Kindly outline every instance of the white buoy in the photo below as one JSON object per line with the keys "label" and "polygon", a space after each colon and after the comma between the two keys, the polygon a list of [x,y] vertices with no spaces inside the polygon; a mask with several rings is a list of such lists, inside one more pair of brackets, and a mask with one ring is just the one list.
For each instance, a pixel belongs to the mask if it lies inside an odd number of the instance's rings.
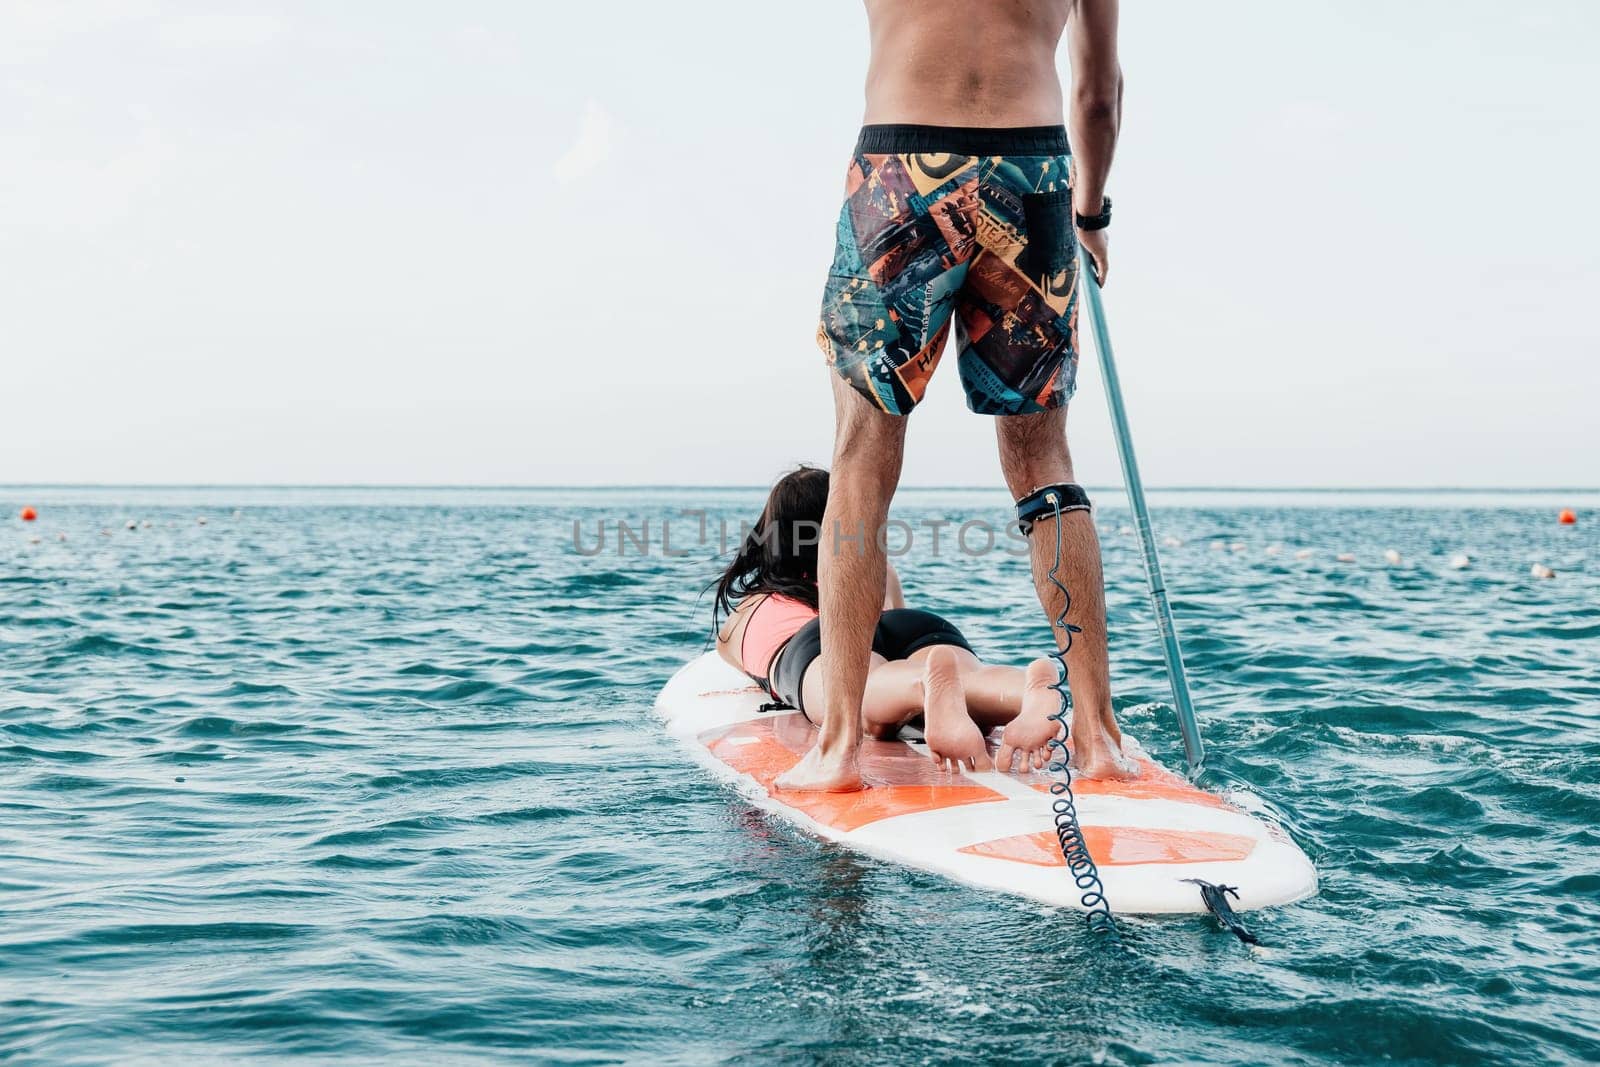
{"label": "white buoy", "polygon": [[1215,540],[1210,543],[1210,549],[1213,551],[1224,551],[1227,547],[1224,541]]}
{"label": "white buoy", "polygon": [[1544,564],[1536,563],[1531,566],[1530,573],[1532,577],[1540,579],[1551,579],[1556,576],[1556,572]]}
{"label": "white buoy", "polygon": [[1459,570],[1465,569],[1470,566],[1471,560],[1467,554],[1463,553],[1457,553],[1450,558],[1449,565],[1452,569]]}
{"label": "white buoy", "polygon": [[1301,560],[1310,559],[1314,551],[1308,548],[1303,548],[1295,551],[1295,558]]}
{"label": "white buoy", "polygon": [[143,528],[148,529],[152,528],[154,524],[152,520],[147,519],[143,521],[142,526]]}
{"label": "white buoy", "polygon": [[1392,548],[1386,550],[1384,554],[1385,560],[1392,565],[1399,565],[1402,561],[1402,555],[1396,550]]}
{"label": "white buoy", "polygon": [[1244,542],[1232,542],[1229,546],[1230,550],[1235,553],[1241,553],[1245,551],[1247,547]]}
{"label": "white buoy", "polygon": [[207,524],[207,518],[204,516],[199,516],[197,519],[197,524],[203,526]]}
{"label": "white buoy", "polygon": [[1337,561],[1343,563],[1353,563],[1357,560],[1355,554],[1346,552],[1348,553],[1341,553],[1336,556]]}
{"label": "white buoy", "polygon": [[1269,556],[1278,556],[1282,551],[1282,545],[1274,543],[1266,547],[1265,554]]}
{"label": "white buoy", "polygon": [[1117,532],[1121,535],[1126,536],[1130,536],[1134,534],[1134,529],[1132,526],[1124,525],[1119,527]]}
{"label": "white buoy", "polygon": [[1184,543],[1182,540],[1170,535],[1163,537],[1163,546],[1173,548],[1181,547]]}
{"label": "white buoy", "polygon": [[129,530],[136,530],[138,527],[136,520],[129,519],[125,524],[125,528]]}

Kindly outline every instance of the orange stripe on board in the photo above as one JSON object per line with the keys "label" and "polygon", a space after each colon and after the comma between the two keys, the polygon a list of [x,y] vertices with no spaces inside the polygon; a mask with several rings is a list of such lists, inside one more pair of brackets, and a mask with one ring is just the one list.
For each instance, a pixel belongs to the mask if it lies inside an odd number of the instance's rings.
{"label": "orange stripe on board", "polygon": [[[1083,831],[1091,856],[1100,867],[1146,864],[1177,864],[1239,860],[1250,856],[1256,844],[1254,838],[1226,833],[1119,826],[1084,826]],[[1061,867],[1066,865],[1054,831],[1041,832],[997,839],[959,849],[963,853],[1001,859],[1033,865]]]}
{"label": "orange stripe on board", "polygon": [[786,792],[774,789],[773,780],[796,764],[813,743],[817,730],[798,712],[768,717],[706,732],[699,737],[711,754],[735,770],[749,775],[783,804],[837,830],[848,831],[886,818],[971,804],[1001,801],[1004,796],[961,775],[939,771],[932,761],[900,742],[863,741],[862,770],[870,788],[852,793],[820,793]]}
{"label": "orange stripe on board", "polygon": [[[1141,774],[1136,778],[1123,780],[1109,779],[1086,779],[1073,774],[1072,789],[1076,796],[1099,795],[1130,799],[1153,799],[1174,801],[1232,811],[1237,809],[1218,796],[1198,788],[1179,775],[1146,758],[1137,759]],[[1039,791],[1048,792],[1052,778],[1046,772],[1036,772],[1030,785]]]}

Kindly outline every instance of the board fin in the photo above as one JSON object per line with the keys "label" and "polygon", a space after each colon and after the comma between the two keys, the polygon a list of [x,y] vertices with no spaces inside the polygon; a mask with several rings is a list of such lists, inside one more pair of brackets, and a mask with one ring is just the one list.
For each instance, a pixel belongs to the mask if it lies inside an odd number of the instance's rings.
{"label": "board fin", "polygon": [[1227,901],[1228,894],[1238,899],[1237,887],[1211,883],[1200,879],[1190,878],[1182,880],[1199,886],[1202,900],[1208,911],[1215,916],[1224,927],[1231,932],[1243,943],[1254,945],[1260,945],[1260,939],[1247,929]]}

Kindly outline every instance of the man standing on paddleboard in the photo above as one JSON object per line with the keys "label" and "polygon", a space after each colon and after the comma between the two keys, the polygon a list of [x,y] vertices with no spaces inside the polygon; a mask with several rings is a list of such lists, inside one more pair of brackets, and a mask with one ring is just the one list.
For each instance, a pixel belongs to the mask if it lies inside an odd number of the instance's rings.
{"label": "man standing on paddleboard", "polygon": [[[1074,482],[1064,423],[1077,369],[1077,244],[1082,243],[1105,282],[1110,204],[1104,193],[1120,121],[1122,81],[1117,51],[1118,0],[866,0],[871,42],[864,125],[849,169],[835,255],[825,288],[818,341],[835,373],[836,438],[818,574],[826,708],[819,743],[775,784],[782,789],[847,791],[861,788],[862,697],[886,580],[886,559],[880,537],[900,474],[907,417],[921,399],[954,324],[960,376],[971,410],[995,417],[1001,465],[1031,543],[1034,582],[1047,617],[1057,619],[1066,603],[1047,576],[1060,537],[1062,564],[1057,576],[1072,595],[1071,623],[1081,628],[1068,654],[1074,764],[1084,777],[1130,776],[1111,705],[1101,562],[1087,496]],[[1055,722],[1037,715],[1008,725],[1008,743],[1035,748],[1055,732]],[[1066,31],[1073,85],[1065,126],[1055,54]]]}

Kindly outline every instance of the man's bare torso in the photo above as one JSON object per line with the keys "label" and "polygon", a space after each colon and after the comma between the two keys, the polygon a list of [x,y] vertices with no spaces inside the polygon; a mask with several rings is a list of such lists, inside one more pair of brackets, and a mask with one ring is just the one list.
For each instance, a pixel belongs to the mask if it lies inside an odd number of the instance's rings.
{"label": "man's bare torso", "polygon": [[866,86],[866,123],[912,123],[953,126],[1022,126],[1058,124],[1063,121],[1061,88],[1056,69],[1056,50],[1074,0],[865,0],[871,37],[871,57]]}

